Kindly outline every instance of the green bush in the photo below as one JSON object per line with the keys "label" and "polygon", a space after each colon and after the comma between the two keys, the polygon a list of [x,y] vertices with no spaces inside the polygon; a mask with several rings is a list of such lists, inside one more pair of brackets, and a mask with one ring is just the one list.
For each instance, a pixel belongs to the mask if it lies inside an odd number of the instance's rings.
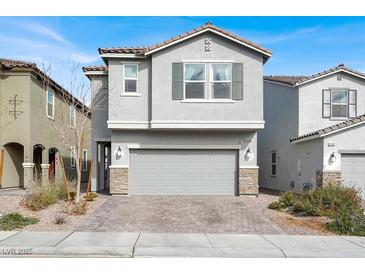
{"label": "green bush", "polygon": [[52,204],[55,204],[58,200],[67,198],[67,194],[65,190],[63,185],[53,183],[48,186],[44,187],[33,188],[32,193],[27,196],[24,200],[24,205],[28,208],[34,211],[38,211],[47,207]]}
{"label": "green bush", "polygon": [[39,222],[39,219],[35,218],[30,218],[22,216],[20,213],[9,213],[0,217],[0,230],[12,230],[22,228],[29,225],[34,224]]}
{"label": "green bush", "polygon": [[276,201],[269,204],[269,207],[270,209],[283,210],[289,207],[293,206],[293,205],[299,194],[300,193],[288,192],[283,192],[280,197],[279,201]]}
{"label": "green bush", "polygon": [[294,215],[321,216],[329,217],[332,221],[326,224],[326,228],[337,233],[342,234],[361,235],[365,234],[365,219],[362,206],[361,198],[358,189],[347,187],[339,183],[332,183],[323,187],[301,193],[285,192],[283,193],[278,201],[272,203],[267,206],[271,209],[280,210],[284,210]]}

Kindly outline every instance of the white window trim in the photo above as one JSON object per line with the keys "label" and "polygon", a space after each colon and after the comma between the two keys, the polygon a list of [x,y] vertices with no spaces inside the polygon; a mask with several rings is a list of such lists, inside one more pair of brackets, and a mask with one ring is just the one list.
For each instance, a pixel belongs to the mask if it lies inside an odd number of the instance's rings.
{"label": "white window trim", "polygon": [[[206,84],[207,83],[206,79],[207,73],[207,64],[202,62],[186,62],[188,63],[183,63],[183,100],[198,101],[207,99]],[[204,80],[185,80],[185,65],[188,65],[186,64],[197,65],[204,65]],[[204,83],[204,98],[186,98],[186,87],[185,83]]]}
{"label": "white window trim", "polygon": [[[210,63],[210,80],[209,84],[210,96],[211,100],[232,100],[232,82],[233,74],[232,76],[233,70],[232,72],[233,67],[232,63],[225,62],[221,62],[219,63]],[[213,69],[213,65],[217,65],[215,64],[230,65],[231,69],[231,80],[214,80]],[[230,97],[228,98],[214,98],[214,91],[213,87],[212,87],[214,83],[230,83]]]}
{"label": "white window trim", "polygon": [[[213,71],[212,64],[227,64],[231,66],[231,74],[233,73],[232,68],[233,70],[233,61],[218,61],[220,62],[214,61],[207,61],[201,60],[203,61],[187,62],[183,62],[183,100],[180,101],[183,103],[235,103],[235,100],[232,99],[233,90],[232,79],[232,74],[231,76],[231,80],[213,81]],[[188,64],[199,65],[203,64],[205,72],[204,73],[204,80],[185,80],[185,65]],[[195,83],[204,83],[204,98],[186,98],[186,87],[185,83],[190,83],[188,82]],[[213,89],[212,87],[213,83],[230,83],[230,98],[214,98]]]}
{"label": "white window trim", "polygon": [[[83,149],[83,154],[82,169],[83,171],[87,171],[88,166],[87,161],[88,163],[88,151],[85,149]],[[86,157],[85,156],[85,151],[86,153]],[[85,158],[86,159],[86,163],[85,160]]]}
{"label": "white window trim", "polygon": [[[70,126],[71,128],[75,128],[76,126],[76,107],[72,105],[70,105]],[[74,110],[74,115],[72,118],[72,113]],[[73,120],[73,125],[72,123]]]}
{"label": "white window trim", "polygon": [[[47,89],[46,98],[46,112],[47,118],[53,119],[54,121],[55,101],[55,94],[54,90],[53,90],[49,88]],[[52,116],[49,115],[48,110],[48,103],[49,103],[48,99],[49,95],[49,92],[52,92],[53,93],[52,100]]]}
{"label": "white window trim", "polygon": [[[123,88],[122,95],[124,96],[129,95],[127,96],[131,96],[131,94],[137,94],[133,96],[140,96],[139,92],[138,91],[138,87],[139,69],[139,64],[137,63],[124,63],[123,66]],[[126,77],[125,76],[125,67],[126,65],[131,66],[135,66],[137,67],[136,71],[137,75],[136,78]],[[127,91],[125,89],[125,80],[136,80],[136,90],[135,92]]]}
{"label": "white window trim", "polygon": [[[330,105],[331,119],[338,120],[345,120],[349,119],[349,89],[345,88],[337,88],[335,89],[330,89]],[[333,91],[346,91],[347,93],[347,103],[333,103],[332,100],[333,97],[332,94]],[[333,116],[332,106],[334,105],[339,105],[343,106],[345,105],[347,109],[346,113],[346,117],[339,117]]]}
{"label": "white window trim", "polygon": [[[276,177],[277,175],[277,159],[278,159],[277,155],[277,151],[271,151],[270,156],[271,156],[270,160],[271,162],[270,169],[270,173],[271,177]],[[275,152],[275,163],[273,163],[272,158],[272,157]],[[272,170],[273,172],[272,168],[275,164],[275,174],[273,174],[273,173]]]}
{"label": "white window trim", "polygon": [[75,168],[76,164],[76,147],[74,146],[70,146],[70,151],[71,157],[70,166],[73,168]]}

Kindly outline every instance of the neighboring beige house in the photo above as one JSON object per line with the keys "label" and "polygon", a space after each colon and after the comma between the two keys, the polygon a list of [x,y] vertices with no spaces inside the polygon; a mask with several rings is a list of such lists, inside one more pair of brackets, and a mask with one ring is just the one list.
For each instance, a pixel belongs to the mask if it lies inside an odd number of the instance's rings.
{"label": "neighboring beige house", "polygon": [[[75,159],[74,155],[63,143],[57,132],[52,126],[52,121],[67,123],[66,132],[72,140],[74,118],[78,111],[66,104],[64,98],[71,95],[53,80],[45,75],[34,63],[0,58],[0,155],[3,160],[0,164],[0,176],[0,188],[7,188],[15,187],[30,188],[34,181],[41,181],[46,184],[53,178],[59,178],[63,175],[60,166],[60,156],[64,158],[65,168],[69,178],[75,175]],[[87,176],[89,153],[89,136],[86,137],[85,144],[83,170],[83,178]],[[48,83],[48,88],[45,88],[45,83]]]}
{"label": "neighboring beige house", "polygon": [[259,133],[258,139],[260,174],[260,187],[284,191],[293,190],[298,191],[323,185],[330,180],[343,180],[348,184],[362,189],[362,195],[365,200],[365,74],[348,68],[341,64],[336,67],[311,76],[264,76],[264,109],[265,129]]}
{"label": "neighboring beige house", "polygon": [[100,48],[99,53],[107,66],[85,67],[84,72],[91,81],[93,94],[102,89],[108,90],[104,103],[105,109],[92,113],[92,149],[96,156],[91,190],[109,189],[111,194],[146,195],[229,195],[258,194],[257,132],[264,128],[263,109],[263,66],[270,57],[271,52],[243,38],[208,23],[189,32],[177,36],[154,46],[139,48]]}

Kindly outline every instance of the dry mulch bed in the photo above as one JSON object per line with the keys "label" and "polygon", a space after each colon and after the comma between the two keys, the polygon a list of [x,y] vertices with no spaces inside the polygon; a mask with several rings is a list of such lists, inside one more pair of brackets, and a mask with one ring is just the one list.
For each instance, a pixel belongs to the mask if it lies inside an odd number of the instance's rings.
{"label": "dry mulch bed", "polygon": [[18,196],[12,195],[6,196],[0,196],[0,215],[7,213],[16,212],[20,213],[24,216],[29,217],[35,217],[39,219],[39,222],[36,224],[30,225],[19,230],[22,231],[71,231],[76,229],[81,222],[93,214],[93,212],[105,202],[107,197],[103,195],[99,195],[94,201],[88,203],[88,207],[86,215],[68,215],[65,223],[61,224],[55,224],[55,216],[67,210],[68,202],[64,201],[60,201],[52,205],[45,209],[35,212],[21,205],[24,198],[24,196]]}

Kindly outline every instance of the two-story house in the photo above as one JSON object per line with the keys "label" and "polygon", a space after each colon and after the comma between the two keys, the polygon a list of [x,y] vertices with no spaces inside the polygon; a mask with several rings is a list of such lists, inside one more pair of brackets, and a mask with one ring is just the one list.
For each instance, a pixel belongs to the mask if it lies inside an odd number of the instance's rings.
{"label": "two-story house", "polygon": [[365,74],[348,68],[341,64],[336,67],[311,76],[264,76],[264,109],[265,129],[259,133],[259,163],[261,168],[260,179],[260,187],[278,190],[293,190],[297,191],[322,185],[329,181],[344,181],[352,186],[363,189],[362,194],[365,199]]}
{"label": "two-story house", "polygon": [[149,195],[233,195],[258,193],[257,132],[264,128],[263,109],[263,65],[271,56],[270,51],[208,23],[189,32],[177,36],[154,46],[139,48],[100,48],[99,53],[107,66],[85,67],[84,72],[91,81],[94,94],[103,89],[107,90],[107,97],[104,101],[104,109],[92,113],[92,150],[97,154],[92,183],[92,190],[110,189],[110,194]]}
{"label": "two-story house", "polygon": [[[79,101],[41,70],[34,63],[0,58],[0,188],[9,188],[13,187],[30,188],[41,180],[43,184],[47,184],[49,180],[60,179],[63,174],[61,169],[60,156],[64,159],[64,165],[68,177],[72,178],[76,174],[75,169],[75,146],[66,147],[59,136],[60,132],[51,125],[64,124],[63,133],[73,141],[74,131],[82,103]],[[84,180],[88,177],[88,154],[90,134],[86,134],[83,153],[82,174]],[[68,104],[66,98],[74,98],[69,103],[76,102],[78,104]]]}

